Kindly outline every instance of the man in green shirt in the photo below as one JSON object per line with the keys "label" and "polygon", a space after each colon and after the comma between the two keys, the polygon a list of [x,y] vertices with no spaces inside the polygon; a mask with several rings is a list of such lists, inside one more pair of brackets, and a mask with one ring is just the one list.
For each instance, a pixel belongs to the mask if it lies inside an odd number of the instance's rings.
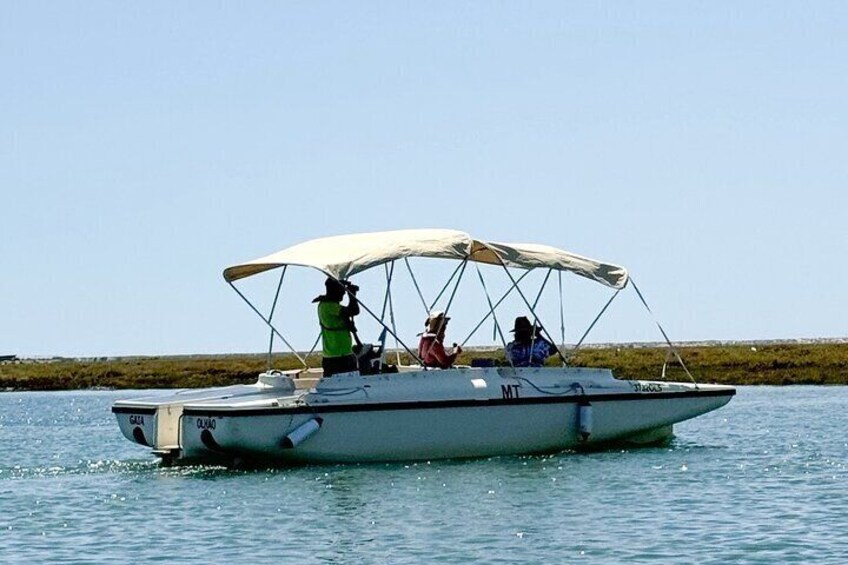
{"label": "man in green shirt", "polygon": [[[358,287],[346,281],[341,281],[328,277],[325,282],[326,294],[317,297],[312,301],[318,303],[317,309],[321,332],[323,352],[322,364],[325,378],[338,373],[350,372],[358,370],[357,359],[353,352],[353,343],[351,333],[357,332],[352,318],[359,314],[360,310],[356,296]],[[347,306],[342,306],[341,302],[347,292],[349,298]]]}

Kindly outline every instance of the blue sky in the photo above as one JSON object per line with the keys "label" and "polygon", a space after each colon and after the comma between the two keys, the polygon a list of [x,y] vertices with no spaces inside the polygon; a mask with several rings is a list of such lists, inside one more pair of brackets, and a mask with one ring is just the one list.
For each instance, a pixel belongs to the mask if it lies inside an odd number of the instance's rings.
{"label": "blue sky", "polygon": [[[222,268],[316,236],[411,227],[452,227],[494,240],[543,242],[627,266],[671,336],[675,340],[846,337],[846,220],[848,168],[848,5],[842,2],[449,2],[61,3],[7,2],[0,17],[0,181],[3,198],[0,246],[0,352],[27,355],[118,355],[262,351],[268,343],[263,325],[221,279]],[[321,278],[304,272],[285,285],[280,324],[298,347],[310,346],[318,326],[308,301],[320,290]],[[659,335],[629,289],[590,336],[590,341],[657,340]],[[569,277],[565,283],[568,342],[574,340],[610,294]],[[471,325],[481,297],[471,278],[459,292],[452,331]],[[402,329],[412,342],[422,314],[403,294],[395,309],[410,311]],[[416,267],[434,295],[444,267],[425,262]],[[559,327],[557,293],[550,289],[547,324]],[[268,283],[255,283],[260,303],[270,302]],[[515,303],[502,313],[507,324],[522,308]],[[472,341],[491,343],[490,325]],[[379,303],[376,285],[368,298]]]}

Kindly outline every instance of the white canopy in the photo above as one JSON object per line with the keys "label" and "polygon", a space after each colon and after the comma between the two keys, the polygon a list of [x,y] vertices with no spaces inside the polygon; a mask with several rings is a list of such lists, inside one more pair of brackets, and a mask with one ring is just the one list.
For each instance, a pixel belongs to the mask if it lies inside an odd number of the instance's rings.
{"label": "white canopy", "polygon": [[569,253],[547,245],[495,243],[475,240],[468,234],[460,231],[441,229],[414,229],[336,236],[308,241],[258,259],[224,269],[224,278],[230,282],[285,265],[297,265],[315,268],[337,279],[343,279],[373,267],[395,260],[410,257],[442,258],[473,261],[528,269],[541,268],[569,271],[618,290],[626,285],[628,278],[627,269]]}
{"label": "white canopy", "polygon": [[472,260],[489,263],[504,264],[509,267],[516,267],[528,269],[539,268],[548,268],[564,271],[569,271],[613,288],[620,289],[625,287],[628,279],[628,272],[624,267],[600,262],[550,246],[540,244],[483,242],[490,252],[498,258],[490,261],[485,252],[475,255]]}
{"label": "white canopy", "polygon": [[345,235],[323,238],[308,241],[261,258],[225,269],[224,278],[228,281],[232,281],[285,265],[296,265],[313,267],[337,279],[344,279],[375,266],[405,257],[427,257],[463,260],[469,256],[472,244],[472,237],[464,232],[442,229],[415,229]]}

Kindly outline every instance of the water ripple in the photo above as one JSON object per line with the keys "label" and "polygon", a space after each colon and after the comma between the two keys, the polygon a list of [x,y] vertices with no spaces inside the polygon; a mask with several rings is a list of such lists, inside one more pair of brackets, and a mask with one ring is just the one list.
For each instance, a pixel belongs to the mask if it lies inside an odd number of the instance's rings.
{"label": "water ripple", "polygon": [[108,409],[120,392],[13,393],[0,395],[0,438],[14,448],[0,466],[0,562],[26,562],[233,561],[327,563],[358,561],[402,563],[439,562],[659,562],[663,563],[790,562],[842,563],[848,548],[841,533],[848,525],[848,500],[841,496],[848,478],[848,441],[832,431],[846,429],[848,387],[741,388],[739,395],[724,409],[678,426],[676,438],[663,447],[450,461],[233,470],[217,467],[162,467],[141,448],[122,439]]}

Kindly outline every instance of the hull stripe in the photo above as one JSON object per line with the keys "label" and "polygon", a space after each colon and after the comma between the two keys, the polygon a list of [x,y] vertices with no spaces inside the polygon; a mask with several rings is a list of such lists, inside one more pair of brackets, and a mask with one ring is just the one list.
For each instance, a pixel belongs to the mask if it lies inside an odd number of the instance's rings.
{"label": "hull stripe", "polygon": [[736,394],[735,389],[724,390],[690,391],[658,393],[631,393],[515,398],[446,400],[438,401],[381,402],[355,404],[316,405],[300,406],[284,406],[267,408],[235,409],[227,407],[184,407],[183,415],[190,416],[204,415],[213,417],[262,416],[288,414],[314,414],[408,410],[437,409],[480,407],[515,406],[610,401],[627,401],[719,397],[730,397]]}
{"label": "hull stripe", "polygon": [[150,415],[154,415],[157,409],[154,407],[148,407],[116,406],[112,406],[112,412],[116,414],[127,414]]}

